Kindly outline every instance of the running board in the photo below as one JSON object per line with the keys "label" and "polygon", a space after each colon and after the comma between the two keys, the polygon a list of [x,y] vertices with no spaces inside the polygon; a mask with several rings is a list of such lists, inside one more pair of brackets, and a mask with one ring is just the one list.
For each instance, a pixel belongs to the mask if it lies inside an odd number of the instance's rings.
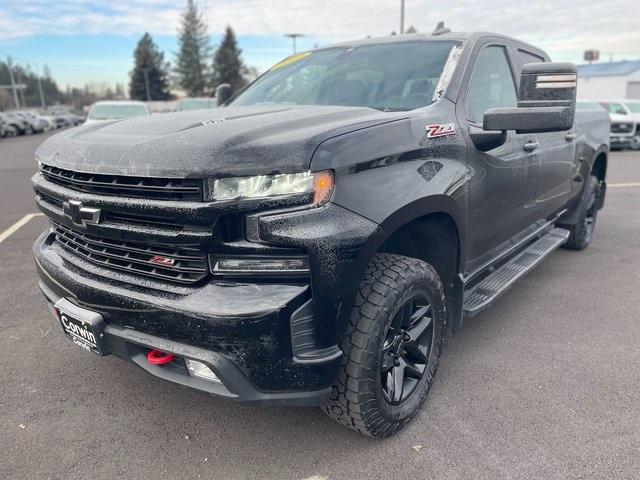
{"label": "running board", "polygon": [[554,228],[520,253],[465,292],[464,297],[464,312],[466,316],[472,317],[478,314],[490,305],[519,279],[531,270],[543,259],[549,254],[565,243],[569,236],[569,230]]}

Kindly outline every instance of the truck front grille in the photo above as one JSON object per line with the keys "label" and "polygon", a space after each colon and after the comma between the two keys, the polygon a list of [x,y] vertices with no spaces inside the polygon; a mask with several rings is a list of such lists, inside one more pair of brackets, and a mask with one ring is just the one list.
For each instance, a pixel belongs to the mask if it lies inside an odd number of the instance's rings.
{"label": "truck front grille", "polygon": [[83,258],[88,261],[101,266],[126,272],[184,284],[192,284],[206,277],[208,273],[208,268],[206,256],[199,248],[182,245],[178,246],[164,246],[116,240],[85,234],[52,221],[56,241],[64,250]]}
{"label": "truck front grille", "polygon": [[43,164],[41,164],[41,173],[49,181],[75,190],[89,193],[127,197],[174,200],[180,200],[203,201],[203,185],[202,180],[196,179],[162,178],[95,174],[71,171]]}
{"label": "truck front grille", "polygon": [[611,133],[619,133],[617,134],[626,133],[631,133],[633,129],[633,124],[629,122],[630,123],[612,123],[611,126]]}

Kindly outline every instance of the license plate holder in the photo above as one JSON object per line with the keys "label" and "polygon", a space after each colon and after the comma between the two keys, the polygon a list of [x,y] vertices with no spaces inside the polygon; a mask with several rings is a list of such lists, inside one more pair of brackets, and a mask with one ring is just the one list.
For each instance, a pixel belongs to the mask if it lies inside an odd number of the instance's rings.
{"label": "license plate holder", "polygon": [[105,355],[108,353],[104,335],[104,331],[106,325],[101,314],[77,306],[63,298],[56,302],[54,306],[63,331],[76,345],[88,351],[101,355]]}

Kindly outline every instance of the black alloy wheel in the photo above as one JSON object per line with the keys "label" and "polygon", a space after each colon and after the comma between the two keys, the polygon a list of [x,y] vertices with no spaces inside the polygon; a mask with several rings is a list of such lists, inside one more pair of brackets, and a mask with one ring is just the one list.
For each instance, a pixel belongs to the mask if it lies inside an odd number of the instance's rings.
{"label": "black alloy wheel", "polygon": [[379,438],[389,437],[399,431],[413,419],[424,403],[434,382],[443,345],[446,326],[446,304],[443,284],[433,266],[419,259],[388,253],[377,253],[373,257],[359,286],[356,299],[341,346],[343,353],[340,368],[329,398],[322,407],[327,414],[340,423],[367,435]]}
{"label": "black alloy wheel", "polygon": [[586,213],[583,219],[581,228],[584,233],[584,237],[587,244],[590,243],[593,237],[597,215],[597,195],[593,195],[589,200],[588,208]]}
{"label": "black alloy wheel", "polygon": [[433,322],[431,312],[431,306],[425,296],[420,293],[405,302],[396,313],[389,328],[381,351],[380,366],[380,378],[383,395],[386,401],[392,405],[398,405],[406,400],[412,395],[425,372],[433,339]]}

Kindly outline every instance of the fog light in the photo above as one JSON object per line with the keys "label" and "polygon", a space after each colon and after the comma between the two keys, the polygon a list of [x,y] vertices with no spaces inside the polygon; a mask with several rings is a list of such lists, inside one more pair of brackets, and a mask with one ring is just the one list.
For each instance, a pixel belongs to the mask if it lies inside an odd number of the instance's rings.
{"label": "fog light", "polygon": [[185,357],[185,362],[190,375],[194,377],[200,378],[206,380],[217,383],[222,383],[221,381],[215,374],[208,366],[201,362],[186,358]]}
{"label": "fog light", "polygon": [[210,260],[212,273],[221,275],[261,274],[309,274],[309,262],[307,256],[293,256],[281,257],[259,256],[226,257],[220,256],[210,256]]}

